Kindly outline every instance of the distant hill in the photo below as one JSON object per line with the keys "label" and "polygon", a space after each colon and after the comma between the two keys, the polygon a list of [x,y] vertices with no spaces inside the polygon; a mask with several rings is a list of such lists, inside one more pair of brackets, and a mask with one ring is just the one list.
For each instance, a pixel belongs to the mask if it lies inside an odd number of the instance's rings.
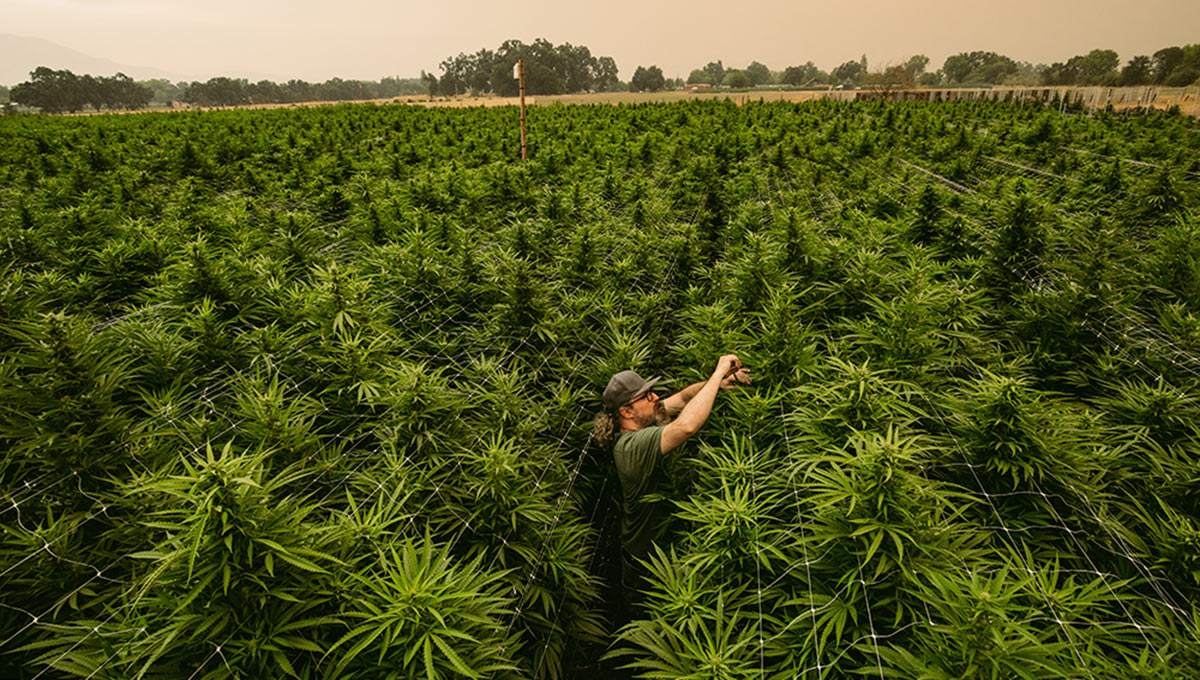
{"label": "distant hill", "polygon": [[151,67],[123,64],[107,59],[91,56],[44,39],[0,33],[0,84],[10,86],[28,80],[30,72],[39,66],[46,66],[56,70],[67,69],[77,74],[110,75],[121,72],[137,80],[164,78],[174,81],[185,80],[186,76]]}

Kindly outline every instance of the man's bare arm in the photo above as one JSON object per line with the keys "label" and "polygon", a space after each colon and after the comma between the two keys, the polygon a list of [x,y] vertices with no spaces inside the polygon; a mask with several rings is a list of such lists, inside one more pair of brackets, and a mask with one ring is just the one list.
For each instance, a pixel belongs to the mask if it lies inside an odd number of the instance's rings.
{"label": "man's bare arm", "polygon": [[[701,390],[707,384],[707,380],[693,384],[663,399],[663,407],[671,417],[680,413],[684,408]],[[749,369],[741,368],[723,379],[720,385],[720,389],[730,389],[739,384],[744,385],[750,385]]]}
{"label": "man's bare arm", "polygon": [[676,419],[664,427],[661,437],[661,450],[663,454],[669,453],[696,433],[707,419],[711,411],[716,395],[721,388],[722,382],[741,367],[737,355],[726,355],[721,357],[711,377],[701,385],[700,390],[688,403]]}
{"label": "man's bare arm", "polygon": [[708,381],[702,381],[693,384],[662,400],[663,406],[669,415],[674,416],[681,412],[686,405],[698,394]]}
{"label": "man's bare arm", "polygon": [[[667,415],[674,416],[678,415],[689,402],[708,384],[708,379],[687,387],[662,400],[662,408],[666,409]],[[738,368],[736,372],[731,373],[721,380],[721,390],[731,390],[736,385],[750,385],[750,368]]]}

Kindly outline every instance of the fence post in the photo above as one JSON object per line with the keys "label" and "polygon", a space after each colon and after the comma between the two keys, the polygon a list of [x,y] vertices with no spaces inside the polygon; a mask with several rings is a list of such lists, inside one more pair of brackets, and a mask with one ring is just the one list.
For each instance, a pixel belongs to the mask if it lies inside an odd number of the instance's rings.
{"label": "fence post", "polygon": [[525,73],[523,59],[518,59],[517,65],[519,82],[520,104],[520,130],[521,160],[525,161],[527,157],[526,136],[526,115],[525,92]]}

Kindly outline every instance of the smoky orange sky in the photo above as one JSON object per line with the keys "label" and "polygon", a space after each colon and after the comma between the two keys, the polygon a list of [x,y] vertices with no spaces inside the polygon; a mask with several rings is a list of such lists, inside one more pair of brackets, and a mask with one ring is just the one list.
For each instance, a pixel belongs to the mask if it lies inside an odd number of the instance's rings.
{"label": "smoky orange sky", "polygon": [[946,57],[960,51],[988,50],[1033,63],[1053,63],[1096,48],[1115,49],[1123,60],[1168,46],[1200,42],[1200,0],[931,0],[834,2],[802,0],[747,0],[721,3],[654,0],[484,2],[480,0],[391,1],[371,0],[0,0],[0,32],[46,39],[96,57],[167,70],[193,79],[220,75],[321,80],[336,77],[374,80],[387,75],[415,76],[422,70],[437,72],[439,62],[450,55],[496,47],[507,38],[587,45],[596,56],[613,56],[626,80],[638,65],[659,65],[668,77],[686,77],[691,70],[719,58],[727,68],[741,68],[755,59],[776,70],[811,60],[825,71],[866,54],[872,70],[919,53],[931,57],[930,71],[940,67]]}

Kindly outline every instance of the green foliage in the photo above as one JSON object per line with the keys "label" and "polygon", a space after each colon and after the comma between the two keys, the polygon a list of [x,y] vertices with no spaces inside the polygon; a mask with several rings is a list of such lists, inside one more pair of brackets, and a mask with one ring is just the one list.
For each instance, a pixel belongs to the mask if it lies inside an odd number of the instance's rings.
{"label": "green foliage", "polygon": [[745,75],[751,87],[755,87],[759,85],[765,84],[770,81],[771,76],[770,71],[766,66],[754,60],[744,71]]}
{"label": "green foliage", "polygon": [[445,547],[435,549],[430,537],[419,542],[405,541],[369,571],[354,575],[351,585],[358,608],[345,614],[350,629],[327,649],[325,657],[337,677],[376,677],[382,672],[405,678],[469,677],[480,678],[518,669],[511,659],[519,644],[507,638],[502,621],[507,612],[501,579],[481,571],[479,559],[459,567],[453,564]]}
{"label": "green foliage", "polygon": [[6,452],[2,470],[6,485],[18,485],[23,480],[68,476],[77,477],[83,490],[107,484],[107,475],[124,467],[129,444],[126,430],[130,427],[127,387],[134,375],[129,358],[122,356],[103,335],[94,334],[84,320],[59,313],[46,313],[36,320],[16,321],[4,331],[13,340],[0,379],[0,387],[8,396],[0,421],[0,440],[4,440]]}
{"label": "green foliage", "polygon": [[525,62],[526,91],[530,94],[557,94],[590,91],[615,91],[619,85],[617,65],[611,57],[594,57],[587,46],[566,43],[555,45],[540,37],[530,45],[515,39],[505,40],[496,50],[482,49],[471,55],[463,53],[443,60],[440,65],[441,79],[428,75],[431,83],[430,94],[449,96],[468,92],[479,93],[490,92],[505,96],[518,95],[518,82],[513,77],[515,65],[519,59]]}
{"label": "green foliage", "polygon": [[760,656],[756,651],[758,636],[754,627],[752,618],[746,611],[726,611],[726,594],[718,593],[715,606],[692,626],[679,627],[660,625],[653,621],[636,621],[621,631],[621,638],[633,647],[627,652],[623,649],[621,653],[632,654],[634,648],[644,652],[625,666],[643,672],[639,677],[707,677],[722,678],[751,677],[761,669]]}
{"label": "green foliage", "polygon": [[873,581],[905,567],[918,553],[945,559],[949,555],[937,555],[940,542],[936,533],[956,511],[954,506],[967,500],[951,492],[940,492],[916,473],[917,467],[927,455],[920,442],[891,429],[884,433],[853,434],[847,448],[813,460],[807,473],[811,504],[815,515],[810,531],[818,549],[830,544],[852,555],[864,575]]}
{"label": "green foliage", "polygon": [[950,84],[974,85],[997,84],[1007,75],[1014,73],[1018,70],[1017,64],[1009,57],[992,52],[975,51],[968,53],[960,53],[949,57],[945,60],[942,70]]}
{"label": "green foliage", "polygon": [[987,275],[1001,298],[1005,298],[1018,290],[1032,285],[1041,275],[1041,258],[1046,248],[1041,207],[1027,193],[1018,193],[1005,210],[989,255],[989,268]]}
{"label": "green foliage", "polygon": [[708,82],[715,86],[719,85],[723,82],[726,71],[721,60],[710,62],[702,69],[708,74]]}
{"label": "green foliage", "polygon": [[[1073,57],[1065,63],[1057,63],[1045,68],[1041,75],[1043,83],[1049,85],[1120,85],[1125,74],[1116,72],[1121,60],[1114,50],[1095,49],[1087,54]],[[1137,79],[1137,71],[1127,71],[1130,78]]]}
{"label": "green foliage", "polygon": [[[908,648],[891,645],[879,648],[880,657],[891,675],[942,678],[963,676],[1041,678],[1062,677],[1071,674],[1078,661],[1068,654],[1069,643],[1057,640],[1055,626],[1040,627],[1033,634],[1012,614],[1039,606],[1037,574],[1025,574],[1006,566],[990,574],[942,572],[922,573],[922,584],[933,625]],[[1075,584],[1073,575],[1065,584],[1069,595],[1085,597],[1103,601],[1107,594],[1103,583]],[[1059,616],[1058,611],[1049,611],[1050,616]]]}
{"label": "green foliage", "polygon": [[166,81],[150,81],[146,85],[154,91],[155,98],[170,102],[177,100],[199,106],[231,106],[252,104],[285,103],[319,101],[349,101],[390,98],[405,95],[422,95],[426,88],[419,78],[402,79],[385,77],[378,81],[345,80],[335,77],[321,83],[314,83],[293,79],[285,83],[277,83],[267,80],[252,82],[246,79],[218,76],[203,82],[195,81],[172,86]]}
{"label": "green foliage", "polygon": [[1051,437],[1061,426],[1039,394],[1029,389],[1028,381],[1018,377],[1001,376],[987,373],[967,389],[961,398],[963,403],[954,409],[960,422],[958,433],[976,463],[985,471],[1000,477],[1008,477],[1014,486],[1045,478],[1055,466],[1071,464],[1071,449],[1057,444]]}
{"label": "green foliage", "polygon": [[643,91],[656,92],[664,88],[665,82],[663,74],[661,69],[655,65],[648,67],[638,66],[630,80],[630,90],[634,92],[639,92]]}
{"label": "green foliage", "polygon": [[68,70],[54,70],[44,66],[40,66],[30,73],[30,80],[13,86],[9,95],[12,101],[27,106],[37,108],[46,113],[78,112],[88,105],[98,111],[102,108],[121,109],[144,109],[153,97],[152,89],[136,82],[122,73],[109,76],[96,77],[89,75],[78,76]]}
{"label": "green foliage", "polygon": [[[1200,511],[1196,364],[1200,343],[1195,122],[1178,115],[1096,113],[986,101],[947,103],[690,101],[669,105],[534,108],[532,160],[517,163],[509,111],[372,105],[125,117],[5,117],[0,168],[0,652],[14,677],[598,677],[623,664],[638,677],[1194,677],[1199,645],[1196,543]],[[654,489],[669,512],[639,611],[621,621],[615,603],[618,480],[589,428],[605,380],[628,367],[682,389],[732,350],[750,366],[756,384],[723,392],[702,431],[663,466],[670,482]],[[856,60],[838,74],[853,79],[864,69]],[[804,66],[792,78],[825,79]]]}
{"label": "green foliage", "polygon": [[726,71],[721,83],[721,87],[732,88],[747,88],[752,86],[753,82],[744,71],[736,69],[731,69]]}

